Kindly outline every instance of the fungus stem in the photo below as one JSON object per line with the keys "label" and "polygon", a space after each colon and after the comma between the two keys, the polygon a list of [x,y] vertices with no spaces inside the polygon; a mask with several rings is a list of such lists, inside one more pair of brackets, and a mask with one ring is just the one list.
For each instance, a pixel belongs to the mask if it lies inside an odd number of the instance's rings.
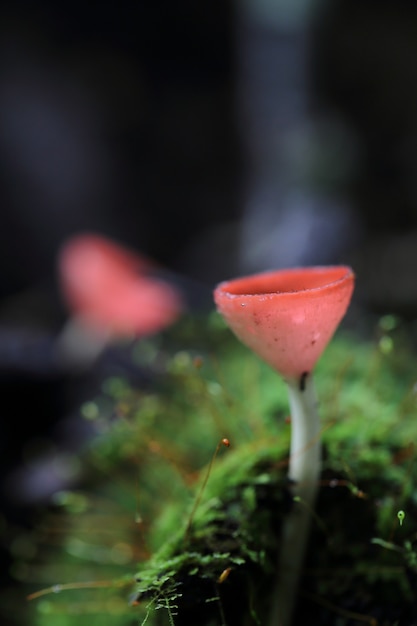
{"label": "fungus stem", "polygon": [[291,418],[291,440],[289,474],[290,480],[295,483],[294,494],[299,496],[310,505],[314,502],[321,466],[321,446],[320,442],[321,426],[318,411],[318,403],[312,375],[303,374],[300,381],[287,381]]}
{"label": "fungus stem", "polygon": [[293,507],[285,519],[283,525],[276,591],[274,595],[270,622],[270,626],[288,626],[291,622],[312,516],[321,468],[320,420],[319,421],[317,400],[312,375],[303,374],[300,380],[287,380],[291,417],[291,442],[289,472],[289,478],[292,484],[290,488],[294,499]]}
{"label": "fungus stem", "polygon": [[79,318],[75,316],[70,319],[57,339],[55,346],[55,355],[58,365],[66,369],[87,370],[101,354],[109,343],[112,335],[108,329],[104,329],[94,328],[86,324]]}

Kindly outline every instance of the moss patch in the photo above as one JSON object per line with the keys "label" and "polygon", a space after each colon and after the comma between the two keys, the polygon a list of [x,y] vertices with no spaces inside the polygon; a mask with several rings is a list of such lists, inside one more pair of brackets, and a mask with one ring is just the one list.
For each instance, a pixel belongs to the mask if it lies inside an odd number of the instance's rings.
{"label": "moss patch", "polygon": [[[290,427],[285,386],[272,371],[234,339],[216,314],[202,320],[189,319],[152,341],[139,342],[132,350],[132,362],[149,373],[153,384],[146,390],[136,388],[122,377],[110,379],[82,412],[96,424],[97,436],[83,453],[84,481],[76,491],[60,495],[35,532],[4,531],[11,543],[25,540],[31,549],[15,549],[14,572],[19,585],[8,593],[4,606],[14,613],[14,603],[25,594],[47,589],[25,607],[20,623],[41,626],[92,626],[156,625],[247,626],[265,623],[279,544],[282,520],[292,503],[287,489],[286,474]],[[402,330],[380,324],[372,342],[360,341],[353,336],[339,334],[326,351],[315,372],[323,426],[324,469],[300,591],[296,623],[347,626],[366,623],[382,626],[417,622],[415,591],[416,580],[417,496],[415,367]],[[206,484],[207,468],[221,439],[227,437],[232,446],[219,449]],[[399,510],[406,512],[401,525],[397,515]]]}

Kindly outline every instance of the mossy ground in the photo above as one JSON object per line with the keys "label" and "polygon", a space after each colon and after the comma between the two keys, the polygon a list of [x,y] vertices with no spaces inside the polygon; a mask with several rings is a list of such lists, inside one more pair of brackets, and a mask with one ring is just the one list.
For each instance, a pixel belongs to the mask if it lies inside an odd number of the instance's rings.
{"label": "mossy ground", "polygon": [[[233,338],[216,314],[202,320],[188,319],[157,339],[139,342],[132,349],[132,362],[151,373],[152,383],[142,390],[122,377],[107,379],[100,394],[81,409],[96,424],[97,436],[81,455],[85,474],[79,489],[56,495],[55,504],[34,531],[23,533],[6,529],[15,559],[13,569],[18,585],[2,598],[2,605],[25,626],[90,626],[161,625],[244,626],[264,624],[272,586],[282,520],[292,503],[288,493],[286,475],[290,428],[285,387],[280,378]],[[393,318],[383,318],[372,342],[339,333],[325,353],[315,372],[323,426],[324,462],[321,484],[297,606],[296,623],[345,626],[366,623],[377,626],[411,625],[417,622],[417,528],[416,371],[406,333],[394,328]],[[25,595],[52,586],[55,590],[26,603]],[[230,448],[220,445],[222,438],[230,440]],[[404,520],[397,518],[398,511],[405,511]],[[212,470],[205,485],[209,464]]]}

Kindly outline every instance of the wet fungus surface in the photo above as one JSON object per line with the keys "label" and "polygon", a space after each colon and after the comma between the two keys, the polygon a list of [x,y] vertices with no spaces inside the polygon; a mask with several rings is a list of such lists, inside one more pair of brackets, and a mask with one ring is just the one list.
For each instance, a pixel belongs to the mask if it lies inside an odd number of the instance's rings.
{"label": "wet fungus surface", "polygon": [[348,306],[354,285],[354,275],[351,269],[345,266],[303,268],[274,271],[224,282],[215,289],[214,296],[217,308],[237,337],[277,371],[285,378],[299,378],[305,372],[311,372],[324,349],[334,333]]}

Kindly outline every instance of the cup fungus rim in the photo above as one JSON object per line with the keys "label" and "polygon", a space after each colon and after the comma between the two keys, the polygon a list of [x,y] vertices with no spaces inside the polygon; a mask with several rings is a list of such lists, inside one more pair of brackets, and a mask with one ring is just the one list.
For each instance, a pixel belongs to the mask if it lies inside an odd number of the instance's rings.
{"label": "cup fungus rim", "polygon": [[[227,297],[231,300],[245,298],[251,299],[258,298],[269,298],[311,296],[318,296],[325,291],[332,290],[355,278],[355,274],[352,268],[347,265],[321,265],[319,266],[312,266],[289,268],[285,268],[265,271],[224,281],[218,284],[215,290],[215,295]],[[322,275],[324,280],[321,284],[310,287],[306,287],[290,289],[286,288],[279,291],[273,284],[270,290],[260,288],[256,290],[256,284],[260,281],[263,285],[270,277],[271,281],[285,277],[289,279],[293,276],[304,277],[314,276],[318,277]],[[331,276],[330,280],[325,280],[326,275]],[[252,285],[253,291],[248,287]]]}

